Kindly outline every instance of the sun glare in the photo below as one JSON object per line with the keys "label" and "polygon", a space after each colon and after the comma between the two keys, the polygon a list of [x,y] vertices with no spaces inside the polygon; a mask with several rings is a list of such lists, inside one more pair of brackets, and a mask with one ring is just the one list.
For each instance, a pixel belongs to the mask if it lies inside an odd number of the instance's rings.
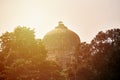
{"label": "sun glare", "polygon": [[[44,7],[40,8],[34,1],[30,1],[26,0],[26,2],[23,2],[22,4],[22,2],[15,7],[17,7],[16,11],[14,11],[16,17],[14,17],[18,19],[13,22],[17,24],[16,25],[24,26],[29,27],[32,29],[35,29],[35,33],[36,37],[43,37],[43,36],[48,29],[49,31],[48,27],[49,23],[51,23],[46,21],[48,19],[49,21],[50,17],[50,16],[47,11],[43,10],[46,8]],[[19,7],[19,11],[18,9]],[[47,23],[48,25],[46,25]],[[28,4],[25,4],[26,3]]]}

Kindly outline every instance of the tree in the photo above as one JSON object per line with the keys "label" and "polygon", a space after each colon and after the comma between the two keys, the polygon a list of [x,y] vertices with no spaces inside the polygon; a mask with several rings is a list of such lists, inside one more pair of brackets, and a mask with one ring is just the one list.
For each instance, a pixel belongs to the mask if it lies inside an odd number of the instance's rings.
{"label": "tree", "polygon": [[119,69],[120,65],[119,63],[120,61],[120,29],[112,29],[110,30],[105,31],[107,32],[102,32],[102,31],[98,33],[94,39],[92,40],[91,45],[91,53],[93,56],[92,60],[93,64],[93,68],[95,69],[94,72],[95,70],[97,80],[119,80],[120,78],[119,79],[120,73]]}
{"label": "tree", "polygon": [[[4,63],[2,71],[0,80],[2,79],[5,80],[51,80],[56,80],[57,77],[58,79],[59,80],[63,80],[63,76],[62,78],[60,71],[61,71],[61,68],[54,63],[54,62],[46,60],[47,56],[47,52],[44,47],[41,40],[39,39],[35,39],[34,32],[35,31],[30,29],[30,28],[18,26],[19,27],[15,28],[14,32],[7,32],[3,34],[0,38],[1,49],[0,60],[1,61]],[[2,65],[1,63],[0,66]],[[2,76],[3,75],[5,76]]]}
{"label": "tree", "polygon": [[0,50],[0,80],[4,80],[5,78],[5,74],[4,73],[5,69],[5,65],[6,59],[7,58],[9,54],[8,54],[11,49],[12,45],[11,47],[12,42],[12,38],[13,34],[8,32],[4,33],[1,37],[0,35],[0,47],[1,45]]}
{"label": "tree", "polygon": [[74,54],[75,58],[74,62],[68,70],[68,72],[70,80],[93,80],[94,76],[92,69],[91,62],[90,64],[91,59],[90,48],[90,44],[86,43],[87,42],[84,42],[80,43],[76,49],[75,56]]}

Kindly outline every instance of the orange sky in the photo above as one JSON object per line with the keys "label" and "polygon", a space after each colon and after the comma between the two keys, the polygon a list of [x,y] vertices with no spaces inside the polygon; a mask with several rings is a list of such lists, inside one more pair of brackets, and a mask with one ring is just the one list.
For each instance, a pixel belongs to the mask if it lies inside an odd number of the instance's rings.
{"label": "orange sky", "polygon": [[120,0],[0,0],[0,34],[4,33],[6,31],[12,31],[15,27],[19,25],[28,27],[35,28],[36,34],[36,36],[41,38],[49,31],[53,29],[57,25],[59,21],[63,21],[66,26],[70,29],[77,33],[80,36],[81,40],[81,41],[85,41],[90,42],[93,38],[98,32],[98,31],[105,30],[113,28],[120,28]]}

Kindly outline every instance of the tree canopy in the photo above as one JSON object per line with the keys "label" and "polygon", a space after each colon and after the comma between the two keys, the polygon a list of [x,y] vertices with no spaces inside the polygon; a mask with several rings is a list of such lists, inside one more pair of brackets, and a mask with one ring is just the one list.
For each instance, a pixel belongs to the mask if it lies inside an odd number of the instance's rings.
{"label": "tree canopy", "polygon": [[119,72],[120,63],[119,65],[120,59],[120,29],[113,29],[109,30],[105,31],[107,32],[102,32],[102,31],[98,33],[94,39],[92,40],[91,45],[91,54],[94,56],[92,57],[93,61],[92,59],[93,66],[97,73],[96,72],[97,78],[97,80],[104,80],[102,79],[109,80],[118,80],[120,75],[120,70]]}
{"label": "tree canopy", "polygon": [[119,80],[120,72],[119,70],[120,66],[120,29],[112,29],[108,30],[105,32],[101,31],[92,39],[91,43],[82,42],[76,47],[73,59],[73,63],[69,65],[68,65],[66,69],[61,68],[60,65],[53,61],[47,60],[47,52],[45,48],[41,39],[36,39],[34,34],[34,30],[31,29],[24,26],[23,27],[19,26],[15,28],[13,32],[7,32],[3,33],[0,37],[0,80]]}
{"label": "tree canopy", "polygon": [[51,80],[49,79],[53,78],[53,80],[56,80],[56,77],[59,80],[63,79],[60,72],[61,70],[61,69],[55,62],[49,61],[45,58],[47,58],[47,52],[44,47],[41,40],[39,39],[35,39],[34,30],[31,30],[30,28],[18,26],[13,32],[7,32],[3,34],[0,38],[1,47],[0,56],[0,65],[1,67],[0,80],[33,80]]}

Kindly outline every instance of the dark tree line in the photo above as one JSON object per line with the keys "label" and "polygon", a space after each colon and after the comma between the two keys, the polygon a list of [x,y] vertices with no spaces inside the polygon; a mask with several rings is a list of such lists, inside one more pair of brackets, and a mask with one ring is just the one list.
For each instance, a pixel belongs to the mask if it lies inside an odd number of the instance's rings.
{"label": "dark tree line", "polygon": [[[76,50],[76,58],[77,62],[75,69],[74,68],[72,69],[76,70],[76,74],[72,75],[73,79],[70,80],[119,80],[120,78],[120,29],[112,29],[110,30],[105,31],[107,32],[100,31],[91,42],[90,44],[86,43],[87,42],[82,42]],[[74,77],[77,76],[76,78]]]}
{"label": "dark tree line", "polygon": [[102,32],[102,31],[98,33],[94,39],[92,40],[91,45],[91,54],[93,55],[92,57],[93,69],[95,70],[96,74],[96,79],[99,80],[119,80],[120,78],[120,29],[112,29],[105,32]]}
{"label": "dark tree line", "polygon": [[120,78],[120,29],[112,29],[105,31],[107,32],[100,31],[90,43],[83,42],[79,44],[79,45],[76,49],[75,56],[74,54],[75,58],[74,64],[71,65],[65,70],[60,67],[56,63],[52,61],[49,61],[45,58],[47,58],[47,52],[44,47],[41,40],[39,39],[35,39],[34,30],[31,30],[30,28],[18,26],[13,32],[7,32],[1,35],[0,38],[0,80],[119,80]]}

